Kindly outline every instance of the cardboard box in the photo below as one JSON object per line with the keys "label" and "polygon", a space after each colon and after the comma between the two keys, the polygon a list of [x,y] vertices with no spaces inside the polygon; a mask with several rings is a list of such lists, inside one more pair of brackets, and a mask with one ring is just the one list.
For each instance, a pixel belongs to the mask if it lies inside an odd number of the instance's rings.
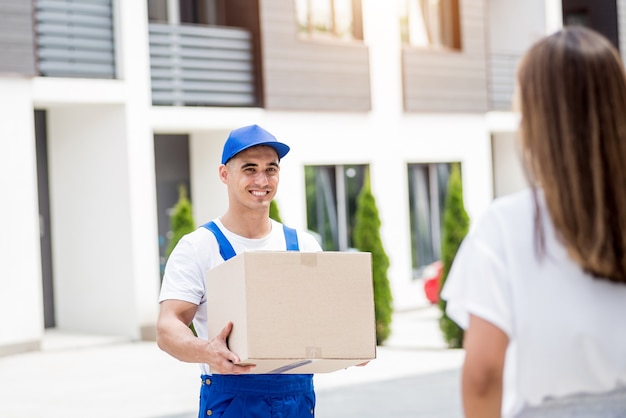
{"label": "cardboard box", "polygon": [[228,340],[229,348],[239,356],[242,364],[257,364],[252,373],[320,373],[331,372],[371,360],[376,357],[376,344],[373,290],[370,253],[350,252],[246,252],[236,256],[208,272],[206,279],[209,338],[213,338],[230,320],[234,324]]}

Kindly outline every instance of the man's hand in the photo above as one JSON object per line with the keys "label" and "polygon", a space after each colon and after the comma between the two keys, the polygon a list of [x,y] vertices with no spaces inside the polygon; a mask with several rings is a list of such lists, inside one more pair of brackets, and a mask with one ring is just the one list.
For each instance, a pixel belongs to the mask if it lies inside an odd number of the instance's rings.
{"label": "man's hand", "polygon": [[205,363],[209,365],[213,373],[226,374],[240,374],[250,372],[256,365],[235,365],[240,362],[239,357],[227,348],[227,339],[233,327],[232,321],[228,323],[215,338],[209,341],[203,340],[196,337],[188,326],[191,322],[197,310],[197,305],[178,300],[165,300],[160,305],[159,317],[157,323],[157,344],[164,351],[181,361],[195,363]]}
{"label": "man's hand", "polygon": [[238,374],[247,373],[254,369],[255,365],[238,365],[235,363],[240,363],[240,358],[234,353],[228,349],[227,343],[227,339],[230,334],[233,326],[232,322],[228,322],[218,335],[211,340],[207,342],[208,358],[206,362],[210,367],[212,373],[223,374]]}

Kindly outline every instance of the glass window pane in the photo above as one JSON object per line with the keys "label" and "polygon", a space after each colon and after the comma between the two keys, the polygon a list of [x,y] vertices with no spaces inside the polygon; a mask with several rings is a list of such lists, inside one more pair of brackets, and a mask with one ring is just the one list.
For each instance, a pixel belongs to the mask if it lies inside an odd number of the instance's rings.
{"label": "glass window pane", "polygon": [[418,2],[412,1],[409,4],[409,37],[411,45],[418,46],[428,46],[433,44],[431,29],[431,22],[433,18],[431,10],[429,6],[428,0],[422,0]]}
{"label": "glass window pane", "polygon": [[402,41],[418,47],[443,47],[455,49],[461,49],[459,4],[459,0],[398,0],[401,36]]}
{"label": "glass window pane", "polygon": [[441,212],[439,229],[441,230],[443,223],[443,211],[445,206],[445,202],[447,193],[447,186],[449,177],[451,170],[452,164],[441,163],[443,164],[437,164],[436,171],[437,169],[438,185],[438,193],[439,207],[441,208]]}
{"label": "glass window pane", "polygon": [[336,36],[343,39],[353,39],[353,21],[352,0],[334,0],[335,11],[334,14],[334,31]]}
{"label": "glass window pane", "polygon": [[332,32],[332,11],[330,2],[327,0],[312,0],[309,5],[309,11],[311,23],[313,31],[323,33]]}
{"label": "glass window pane", "polygon": [[309,0],[295,0],[295,6],[296,18],[298,26],[298,31],[302,33],[309,33],[309,29],[308,18],[309,15],[308,10],[308,6]]}
{"label": "glass window pane", "polygon": [[299,33],[313,36],[332,37],[338,39],[354,39],[354,13],[353,0],[295,0],[295,10]]}
{"label": "glass window pane", "polygon": [[167,0],[148,0],[148,16],[150,22],[168,22],[167,4]]}
{"label": "glass window pane", "polygon": [[419,277],[424,268],[441,257],[441,245],[443,221],[448,180],[452,165],[451,163],[435,163],[433,164],[409,164],[408,169],[411,236],[412,254],[412,263],[415,277]]}
{"label": "glass window pane", "polygon": [[366,171],[366,165],[351,165],[349,166],[344,166],[345,192],[347,224],[347,239],[346,248],[354,248],[353,237],[353,231],[355,226],[358,197],[363,187]]}
{"label": "glass window pane", "polygon": [[339,249],[336,195],[335,174],[334,166],[306,166],[305,171],[307,206],[307,223],[308,229],[316,232],[321,236],[323,249],[327,251],[331,251]]}
{"label": "glass window pane", "polygon": [[305,166],[305,173],[307,208],[307,225],[308,229],[317,233],[321,236],[323,250],[328,251],[343,251],[353,248],[353,240],[352,236],[355,220],[358,198],[363,186],[367,169],[367,165],[350,165],[348,166]]}
{"label": "glass window pane", "polygon": [[430,204],[430,182],[428,165],[422,164],[409,165],[408,177],[409,183],[409,194],[410,214],[411,236],[413,260],[413,268],[417,270],[435,261],[433,252]]}

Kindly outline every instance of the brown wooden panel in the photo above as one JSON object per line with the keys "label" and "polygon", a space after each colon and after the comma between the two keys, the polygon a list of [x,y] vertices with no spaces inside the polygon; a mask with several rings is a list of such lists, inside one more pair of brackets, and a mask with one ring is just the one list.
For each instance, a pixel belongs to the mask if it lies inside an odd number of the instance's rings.
{"label": "brown wooden panel", "polygon": [[261,37],[263,54],[264,90],[265,108],[279,110],[366,111],[371,109],[369,70],[369,51],[363,42],[357,42],[303,40],[298,35],[293,0],[260,0]]}
{"label": "brown wooden panel", "polygon": [[268,104],[273,109],[312,111],[347,111],[346,108],[353,112],[364,112],[369,110],[371,106],[368,98],[358,97],[347,98],[343,97],[325,96],[296,96],[292,95],[284,96],[274,94]]}
{"label": "brown wooden panel", "polygon": [[405,110],[409,112],[457,112],[480,113],[487,111],[488,96],[487,83],[487,71],[485,51],[485,29],[484,0],[466,0],[461,3],[461,15],[462,47],[460,51],[431,50],[405,47],[402,52],[403,88]]}
{"label": "brown wooden panel", "polygon": [[432,97],[427,100],[416,100],[405,102],[405,107],[410,107],[413,112],[428,113],[484,113],[483,107],[481,104],[477,104],[474,100],[467,100],[463,98],[455,97],[440,97]]}
{"label": "brown wooden panel", "polygon": [[[341,74],[328,72],[323,77],[318,74],[305,73],[301,73],[296,76],[292,76],[292,81],[299,86],[299,90],[302,95],[310,96],[331,95],[338,97],[343,95],[341,91],[334,87],[341,84],[345,90],[357,90],[367,78],[362,76],[356,77],[350,74]],[[265,79],[269,86],[270,84],[272,89],[277,95],[286,96],[290,94],[291,86],[284,83],[284,76],[278,73]],[[368,97],[364,95],[360,97]]]}

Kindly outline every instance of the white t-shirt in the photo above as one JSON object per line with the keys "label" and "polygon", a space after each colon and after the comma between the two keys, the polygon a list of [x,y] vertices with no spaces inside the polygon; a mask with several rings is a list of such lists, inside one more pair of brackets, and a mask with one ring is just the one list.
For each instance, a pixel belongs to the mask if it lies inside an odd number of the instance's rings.
{"label": "white t-shirt", "polygon": [[536,257],[534,227],[534,206],[530,189],[513,195],[497,199],[471,230],[458,251],[441,296],[447,301],[447,313],[462,328],[467,329],[470,313],[491,322],[507,334],[510,340],[506,355],[503,402],[503,417],[514,417],[524,406],[540,404],[546,397],[559,397],[579,393],[595,393],[607,391],[626,384],[626,286],[592,278],[570,259],[564,246],[557,241],[552,224],[540,194],[540,210],[543,221],[546,253],[542,260]]}
{"label": "white t-shirt", "polygon": [[[207,271],[224,262],[219,250],[219,246],[214,234],[204,227],[200,227],[182,238],[169,256],[166,266],[160,294],[159,302],[170,299],[182,300],[199,306],[193,321],[194,327],[199,338],[207,340],[208,336],[206,309],[205,275]],[[219,227],[234,249],[235,253],[239,254],[245,251],[286,251],[286,243],[282,224],[272,220],[272,230],[266,237],[259,239],[250,239],[239,236],[226,229],[219,219],[214,219],[215,224]],[[321,251],[321,247],[312,235],[297,230],[298,243],[300,251],[307,252],[314,252]],[[210,374],[208,365],[202,363],[201,367],[203,374]]]}

